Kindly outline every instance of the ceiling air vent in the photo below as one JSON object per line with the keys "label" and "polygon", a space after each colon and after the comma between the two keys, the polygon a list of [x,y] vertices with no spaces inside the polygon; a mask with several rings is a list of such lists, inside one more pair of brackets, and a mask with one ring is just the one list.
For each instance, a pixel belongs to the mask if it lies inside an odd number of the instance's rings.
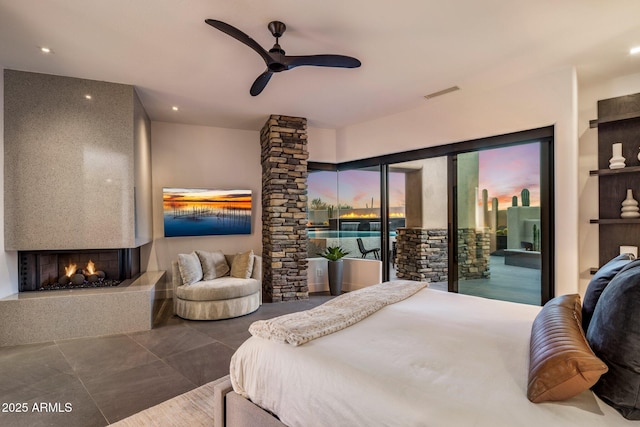
{"label": "ceiling air vent", "polygon": [[430,99],[447,94],[448,93],[456,91],[460,89],[458,86],[454,86],[447,88],[424,96],[425,99]]}

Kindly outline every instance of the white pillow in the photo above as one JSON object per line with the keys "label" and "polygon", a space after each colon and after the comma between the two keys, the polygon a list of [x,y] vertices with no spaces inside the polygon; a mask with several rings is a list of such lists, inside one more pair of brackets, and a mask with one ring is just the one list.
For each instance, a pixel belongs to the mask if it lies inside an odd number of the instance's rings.
{"label": "white pillow", "polygon": [[200,261],[203,273],[203,280],[212,280],[219,277],[223,277],[229,274],[230,269],[223,252],[221,250],[210,252],[199,250],[195,250],[196,253]]}
{"label": "white pillow", "polygon": [[189,254],[178,254],[178,264],[181,277],[184,285],[190,285],[199,281],[203,279],[203,273],[200,261],[196,253],[193,252]]}
{"label": "white pillow", "polygon": [[242,278],[246,279],[251,278],[252,273],[253,269],[254,255],[253,250],[243,253],[239,253],[234,257],[231,268],[231,277],[238,278]]}

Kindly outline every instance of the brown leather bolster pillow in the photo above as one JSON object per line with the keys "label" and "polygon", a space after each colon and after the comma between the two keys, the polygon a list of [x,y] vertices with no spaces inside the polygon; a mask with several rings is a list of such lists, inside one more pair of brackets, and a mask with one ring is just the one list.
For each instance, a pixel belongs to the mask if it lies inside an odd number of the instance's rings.
{"label": "brown leather bolster pillow", "polygon": [[530,345],[530,358],[527,397],[534,403],[565,400],[591,388],[608,369],[607,365],[595,355],[587,343],[582,327],[582,318],[580,298],[578,294],[559,296],[549,301],[542,309],[534,321],[532,327]]}

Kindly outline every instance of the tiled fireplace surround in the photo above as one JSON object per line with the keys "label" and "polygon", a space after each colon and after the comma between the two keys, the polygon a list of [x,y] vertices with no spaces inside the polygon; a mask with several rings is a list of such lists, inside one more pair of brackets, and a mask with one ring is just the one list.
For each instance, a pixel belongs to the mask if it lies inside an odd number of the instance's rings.
{"label": "tiled fireplace surround", "polygon": [[[19,256],[48,253],[89,252],[102,248],[134,254],[124,267],[129,278],[116,287],[46,291],[20,292],[0,299],[0,346],[25,344],[72,338],[117,334],[151,329],[156,285],[163,280],[164,272],[140,272],[139,248],[152,241],[150,122],[133,86],[4,69],[5,126],[4,130],[5,186],[5,249],[18,251]],[[59,274],[44,268],[25,274],[36,276]]]}

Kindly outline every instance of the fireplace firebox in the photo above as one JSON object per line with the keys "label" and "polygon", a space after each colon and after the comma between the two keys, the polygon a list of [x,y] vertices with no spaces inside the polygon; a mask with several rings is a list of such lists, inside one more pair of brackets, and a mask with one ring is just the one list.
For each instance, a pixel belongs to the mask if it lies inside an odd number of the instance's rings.
{"label": "fireplace firebox", "polygon": [[123,248],[119,249],[28,251],[20,251],[18,255],[19,263],[19,292],[116,286],[120,285],[123,281],[134,278],[140,273],[140,248]]}

